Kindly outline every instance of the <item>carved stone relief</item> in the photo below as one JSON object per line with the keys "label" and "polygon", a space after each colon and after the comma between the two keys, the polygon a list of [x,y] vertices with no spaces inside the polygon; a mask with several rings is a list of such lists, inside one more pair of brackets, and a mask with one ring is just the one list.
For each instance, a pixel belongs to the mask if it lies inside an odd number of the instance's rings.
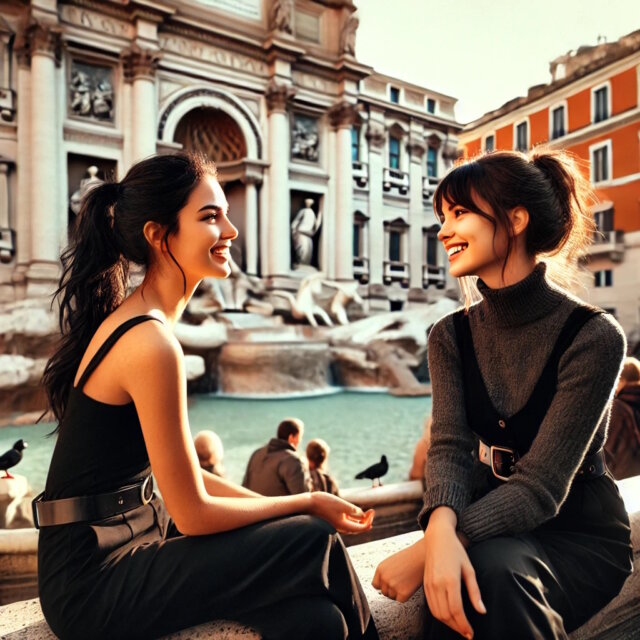
{"label": "carved stone relief", "polygon": [[317,163],[319,160],[319,135],[318,118],[297,113],[293,115],[293,121],[291,131],[291,158]]}
{"label": "carved stone relief", "polygon": [[113,68],[88,64],[72,59],[70,73],[68,99],[69,114],[75,116],[91,120],[114,123],[114,115]]}
{"label": "carved stone relief", "polygon": [[85,28],[115,36],[131,39],[135,37],[135,30],[134,25],[126,21],[104,15],[99,12],[77,7],[70,5],[62,4],[60,7],[60,17],[62,21]]}
{"label": "carved stone relief", "polygon": [[228,51],[200,42],[179,36],[164,34],[160,34],[159,38],[161,50],[179,54],[179,55],[209,62],[230,68],[247,72],[256,75],[266,76],[268,72],[267,65],[262,61],[241,54]]}
{"label": "carved stone relief", "polygon": [[338,90],[338,83],[322,78],[315,75],[298,71],[293,71],[292,76],[294,84],[306,88],[318,91],[324,94],[337,94]]}
{"label": "carved stone relief", "polygon": [[347,19],[342,29],[340,36],[340,54],[355,56],[355,50],[356,32],[359,25],[359,19],[355,14],[351,14]]}

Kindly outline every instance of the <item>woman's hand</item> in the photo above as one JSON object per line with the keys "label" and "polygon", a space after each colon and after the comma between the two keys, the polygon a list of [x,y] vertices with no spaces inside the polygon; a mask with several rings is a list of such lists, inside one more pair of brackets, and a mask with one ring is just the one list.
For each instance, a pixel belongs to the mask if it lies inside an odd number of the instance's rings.
{"label": "woman's hand", "polygon": [[428,606],[433,616],[466,638],[473,638],[473,630],[465,614],[463,606],[461,577],[466,587],[472,605],[480,614],[486,614],[486,609],[482,601],[474,570],[464,547],[456,532],[456,516],[452,509],[445,507],[438,507],[431,515],[424,538],[425,554],[424,588]]}
{"label": "woman's hand", "polygon": [[309,511],[311,514],[322,518],[332,525],[341,533],[358,533],[366,531],[371,528],[375,512],[371,509],[364,513],[361,508],[331,494],[319,491],[310,494],[311,502],[311,506]]}
{"label": "woman's hand", "polygon": [[406,602],[417,590],[422,584],[424,573],[425,553],[424,538],[420,538],[415,544],[388,557],[378,565],[372,583],[373,587],[380,590],[384,595],[399,602]]}

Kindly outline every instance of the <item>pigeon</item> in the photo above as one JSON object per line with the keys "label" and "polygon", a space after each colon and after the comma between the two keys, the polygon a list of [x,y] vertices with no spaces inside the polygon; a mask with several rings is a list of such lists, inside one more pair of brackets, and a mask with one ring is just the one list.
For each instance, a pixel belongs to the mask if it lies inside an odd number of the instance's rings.
{"label": "pigeon", "polygon": [[0,456],[0,470],[4,470],[5,474],[2,478],[14,479],[13,477],[8,471],[8,469],[18,464],[21,460],[23,456],[23,450],[28,447],[28,443],[21,439],[14,443],[12,448]]}
{"label": "pigeon", "polygon": [[377,478],[378,482],[378,487],[382,485],[380,478],[386,474],[389,467],[387,459],[385,455],[382,455],[380,462],[372,465],[355,476],[355,479],[360,479],[367,478],[372,480],[372,487],[376,486],[375,481]]}

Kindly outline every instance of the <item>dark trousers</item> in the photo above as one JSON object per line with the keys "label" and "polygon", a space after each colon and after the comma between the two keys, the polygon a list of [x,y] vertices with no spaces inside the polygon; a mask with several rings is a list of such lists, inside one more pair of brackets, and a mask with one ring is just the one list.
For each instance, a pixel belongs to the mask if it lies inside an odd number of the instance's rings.
{"label": "dark trousers", "polygon": [[[462,589],[465,612],[474,631],[474,640],[558,640],[567,638],[567,634],[580,626],[618,594],[630,572],[632,555],[628,518],[614,483],[607,475],[597,479],[574,483],[569,496],[557,516],[531,533],[487,539],[469,547],[468,552],[488,614],[482,615],[473,610],[466,593],[466,587]],[[432,640],[447,640],[462,637],[428,614],[425,638]]]}
{"label": "dark trousers", "polygon": [[364,595],[340,537],[325,521],[307,516],[297,516],[260,523],[234,531],[209,536],[187,537],[180,535],[170,520],[162,537],[156,541],[127,546],[124,552],[112,553],[96,568],[82,562],[82,544],[77,550],[76,562],[71,560],[71,573],[53,580],[41,579],[41,599],[47,620],[60,638],[123,638],[155,638],[174,631],[219,618],[238,621],[254,628],[266,639],[355,640],[362,638],[376,640],[377,635]]}

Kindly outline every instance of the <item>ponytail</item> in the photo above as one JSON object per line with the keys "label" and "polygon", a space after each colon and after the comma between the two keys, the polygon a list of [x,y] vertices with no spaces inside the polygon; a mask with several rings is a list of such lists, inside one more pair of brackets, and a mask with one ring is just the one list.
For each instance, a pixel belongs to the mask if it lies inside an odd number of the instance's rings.
{"label": "ponytail", "polygon": [[114,216],[121,187],[118,183],[104,183],[93,188],[86,194],[72,234],[72,242],[61,256],[62,274],[54,297],[59,303],[59,325],[62,336],[60,345],[55,356],[48,361],[43,374],[43,381],[51,408],[57,420],[61,418],[65,408],[69,392],[82,357],[95,331],[102,322],[124,299],[128,278],[128,264],[120,251],[114,225]]}
{"label": "ponytail", "polygon": [[216,166],[200,154],[175,153],[149,157],[133,165],[120,183],[103,183],[86,194],[72,234],[71,243],[61,256],[62,274],[54,299],[59,301],[59,323],[62,336],[58,350],[46,365],[43,380],[51,409],[58,421],[62,418],[81,359],[98,327],[123,301],[127,292],[130,261],[149,268],[150,250],[144,234],[144,225],[150,220],[164,227],[163,246],[182,271],[170,250],[169,239],[179,228],[179,213],[202,178],[206,176],[217,177]]}

